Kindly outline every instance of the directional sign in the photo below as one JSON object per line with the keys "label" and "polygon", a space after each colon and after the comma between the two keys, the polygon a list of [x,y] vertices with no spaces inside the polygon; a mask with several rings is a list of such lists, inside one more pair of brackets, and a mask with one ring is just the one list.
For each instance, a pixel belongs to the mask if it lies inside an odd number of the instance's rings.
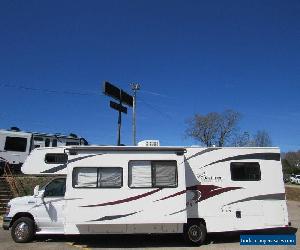
{"label": "directional sign", "polygon": [[127,114],[127,108],[115,102],[111,101],[110,102],[110,107],[114,109],[123,113]]}
{"label": "directional sign", "polygon": [[121,99],[122,103],[131,107],[133,106],[133,96],[132,96],[128,94],[122,90],[121,91]]}
{"label": "directional sign", "polygon": [[106,81],[104,81],[103,88],[103,92],[104,94],[109,96],[115,99],[116,100],[121,101],[122,103],[131,107],[133,106],[133,97],[117,87]]}
{"label": "directional sign", "polygon": [[104,94],[109,96],[117,100],[120,100],[120,92],[121,90],[117,87],[106,81],[105,81],[103,85],[103,92]]}

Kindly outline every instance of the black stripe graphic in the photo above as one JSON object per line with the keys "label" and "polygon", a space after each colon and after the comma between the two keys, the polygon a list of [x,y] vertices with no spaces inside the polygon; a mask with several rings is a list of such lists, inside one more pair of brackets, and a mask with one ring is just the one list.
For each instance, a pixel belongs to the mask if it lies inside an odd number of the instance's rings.
{"label": "black stripe graphic", "polygon": [[96,156],[101,155],[103,154],[92,154],[94,155],[90,155],[78,157],[70,160],[68,160],[68,162],[64,164],[59,165],[55,167],[49,169],[42,172],[40,173],[54,173],[66,168],[68,164],[74,162],[87,158]]}
{"label": "black stripe graphic", "polygon": [[216,150],[218,150],[221,148],[208,148],[191,156],[187,158],[186,159],[186,160],[190,160],[192,158],[196,157],[200,155],[202,155],[209,152]]}
{"label": "black stripe graphic", "polygon": [[44,201],[43,203],[35,205],[34,208],[36,207],[43,206],[50,203],[56,203],[54,202],[64,201],[62,200],[67,201],[83,199],[84,198],[66,198],[68,199],[62,198],[58,198],[53,200],[47,201],[46,202]]}
{"label": "black stripe graphic", "polygon": [[226,158],[221,160],[215,161],[204,166],[199,169],[209,166],[218,163],[223,162],[235,160],[243,160],[252,159],[271,160],[280,161],[280,154],[278,153],[255,153],[251,154],[239,155]]}
{"label": "black stripe graphic", "polygon": [[233,202],[232,202],[228,204],[225,205],[228,205],[235,204],[235,203],[248,201],[255,200],[285,200],[285,193],[274,193],[276,194],[271,194],[261,195],[250,197]]}
{"label": "black stripe graphic", "polygon": [[187,210],[187,208],[184,208],[184,209],[174,212],[168,215],[172,215],[177,214],[183,212]]}
{"label": "black stripe graphic", "polygon": [[120,215],[106,216],[100,218],[95,220],[91,220],[87,222],[103,221],[109,220],[113,220],[129,216],[136,214],[142,211],[138,211],[136,212],[135,212],[127,214]]}

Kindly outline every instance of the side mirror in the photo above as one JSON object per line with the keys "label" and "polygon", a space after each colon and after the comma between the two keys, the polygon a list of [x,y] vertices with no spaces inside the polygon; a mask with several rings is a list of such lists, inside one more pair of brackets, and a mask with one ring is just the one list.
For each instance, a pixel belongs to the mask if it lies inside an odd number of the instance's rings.
{"label": "side mirror", "polygon": [[35,196],[33,197],[37,197],[39,194],[39,185],[35,186],[33,195]]}
{"label": "side mirror", "polygon": [[42,199],[44,198],[44,196],[45,190],[40,190],[38,193],[38,197]]}

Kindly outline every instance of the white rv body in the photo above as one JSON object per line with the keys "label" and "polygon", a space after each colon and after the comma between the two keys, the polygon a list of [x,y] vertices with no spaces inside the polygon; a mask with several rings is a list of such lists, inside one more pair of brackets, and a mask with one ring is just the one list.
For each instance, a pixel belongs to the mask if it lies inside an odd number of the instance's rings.
{"label": "white rv body", "polygon": [[31,149],[32,137],[32,133],[3,130],[0,130],[0,162],[7,162],[12,165],[19,165],[23,163],[28,155]]}
{"label": "white rv body", "polygon": [[[61,168],[59,166],[62,164],[48,163],[46,162],[45,158],[47,154],[51,154],[64,153],[66,148],[67,147],[60,146],[58,147],[53,147],[41,148],[39,147],[32,150],[26,159],[21,168],[22,173],[28,175],[61,175],[59,174],[66,175],[67,173],[67,167],[66,165]],[[73,158],[70,154],[69,154],[68,159],[69,160]],[[53,170],[54,167],[57,167],[57,169]]]}
{"label": "white rv body", "polygon": [[31,151],[31,150],[35,148],[48,147],[68,146],[73,145],[86,145],[87,141],[81,137],[76,137],[58,134],[50,134],[33,132],[28,132],[13,130],[4,130],[0,129],[0,173],[2,173],[4,169],[4,166],[7,162],[13,171],[19,172],[20,168]]}
{"label": "white rv body", "polygon": [[[12,219],[20,212],[30,214],[34,219],[38,228],[37,234],[61,233],[68,234],[97,234],[118,233],[122,234],[141,233],[179,233],[183,232],[185,224],[194,219],[204,221],[208,233],[215,232],[283,228],[288,226],[288,217],[279,148],[197,148],[161,147],[102,147],[81,146],[35,149],[29,156],[22,169],[25,174],[66,175],[66,190],[64,196],[58,197],[49,197],[43,196],[45,190],[41,190],[41,194],[34,197],[25,197],[10,201],[11,211],[5,216]],[[48,154],[67,154],[68,162],[64,163],[61,157],[56,159],[63,162],[47,164]],[[119,187],[109,188],[100,186],[101,179],[112,183],[118,178]],[[176,185],[170,184],[175,180],[172,171],[169,178],[163,171],[168,171],[168,165],[172,167],[176,165]],[[153,176],[154,171],[156,177],[167,183],[167,187],[154,187]],[[142,185],[148,181],[149,168],[151,172],[152,184]],[[122,172],[121,176],[113,173],[106,175],[110,171]],[[93,186],[96,179],[97,187]]]}

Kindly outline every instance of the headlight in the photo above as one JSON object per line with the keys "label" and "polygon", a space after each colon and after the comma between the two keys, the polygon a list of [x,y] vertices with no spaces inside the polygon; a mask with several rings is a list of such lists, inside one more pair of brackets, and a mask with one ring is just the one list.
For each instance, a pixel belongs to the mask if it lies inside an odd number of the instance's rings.
{"label": "headlight", "polygon": [[7,216],[9,214],[11,206],[9,205],[7,205],[5,213]]}

